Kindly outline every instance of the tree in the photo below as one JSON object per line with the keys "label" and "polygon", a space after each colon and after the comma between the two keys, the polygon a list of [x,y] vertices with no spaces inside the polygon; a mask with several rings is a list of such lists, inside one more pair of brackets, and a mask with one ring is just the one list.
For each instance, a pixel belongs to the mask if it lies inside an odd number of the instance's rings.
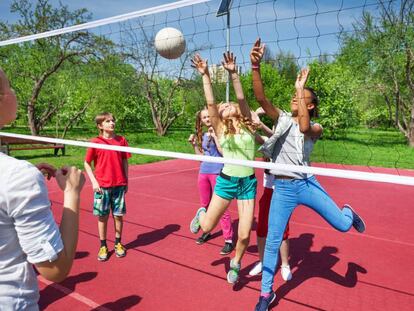
{"label": "tree", "polygon": [[[0,59],[17,89],[20,101],[27,114],[27,120],[32,134],[37,135],[43,128],[59,111],[66,103],[66,99],[57,97],[54,91],[56,84],[60,79],[57,74],[69,63],[82,63],[89,57],[96,57],[99,50],[96,48],[109,43],[100,38],[87,32],[80,31],[46,38],[8,47],[0,50]],[[38,0],[34,6],[27,0],[14,0],[11,6],[11,12],[20,14],[21,19],[15,24],[0,23],[0,36],[4,38],[17,37],[65,27],[85,22],[91,18],[86,9],[82,9],[71,12],[68,7],[62,5],[58,8],[54,8],[45,0]]]}
{"label": "tree", "polygon": [[383,109],[393,121],[394,125],[405,135],[410,146],[414,148],[414,21],[413,0],[402,0],[397,3],[391,2],[380,2],[380,11],[378,17],[368,13],[364,13],[360,21],[354,25],[355,30],[354,34],[343,37],[343,48],[338,59],[343,63],[349,65],[360,80],[365,89],[382,96]]}
{"label": "tree", "polygon": [[359,112],[357,104],[357,98],[354,91],[358,86],[357,82],[353,79],[352,71],[347,67],[337,62],[328,63],[324,62],[315,61],[309,65],[310,71],[309,82],[306,84],[316,90],[320,102],[318,106],[318,110],[320,117],[319,123],[324,127],[324,136],[331,138],[338,138],[343,130],[359,124]]}
{"label": "tree", "polygon": [[188,65],[190,56],[195,52],[187,49],[180,58],[174,61],[166,61],[160,57],[156,51],[153,43],[154,33],[146,32],[143,23],[139,21],[134,25],[124,31],[121,54],[125,57],[126,62],[133,64],[135,66],[138,79],[137,87],[144,95],[150,108],[152,121],[158,134],[163,137],[175,121],[184,114],[187,105],[191,105],[193,99],[183,95],[182,90],[187,86],[192,86],[184,76],[185,69]]}

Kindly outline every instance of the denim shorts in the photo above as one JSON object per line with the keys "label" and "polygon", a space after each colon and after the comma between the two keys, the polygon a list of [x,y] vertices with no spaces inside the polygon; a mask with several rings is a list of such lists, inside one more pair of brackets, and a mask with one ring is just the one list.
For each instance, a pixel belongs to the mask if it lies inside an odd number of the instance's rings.
{"label": "denim shorts", "polygon": [[215,194],[224,199],[230,200],[235,198],[239,200],[248,200],[256,198],[257,186],[257,178],[253,175],[245,177],[233,177],[220,173],[216,181],[216,185],[214,190]]}
{"label": "denim shorts", "polygon": [[126,213],[125,194],[126,190],[126,186],[115,186],[117,187],[101,188],[103,193],[95,192],[94,197],[93,214],[97,216],[104,216],[109,215],[111,209],[114,216],[122,216]]}

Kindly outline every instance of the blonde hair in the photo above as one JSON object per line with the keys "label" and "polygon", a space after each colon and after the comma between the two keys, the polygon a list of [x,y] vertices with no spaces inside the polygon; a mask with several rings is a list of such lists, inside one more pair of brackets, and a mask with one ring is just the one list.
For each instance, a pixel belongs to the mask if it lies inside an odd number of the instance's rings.
{"label": "blonde hair", "polygon": [[[235,106],[238,113],[237,121],[240,123],[242,128],[247,129],[250,133],[254,134],[256,132],[257,128],[257,124],[253,123],[250,119],[242,116],[239,104],[234,102],[230,102],[228,103],[234,106]],[[236,130],[233,123],[233,120],[229,118],[225,119],[221,119],[224,124],[224,135],[229,135],[227,134],[234,135],[236,132]],[[220,105],[224,104],[223,102],[218,105]]]}
{"label": "blonde hair", "polygon": [[103,132],[103,130],[99,128],[99,124],[100,125],[108,118],[112,118],[115,122],[115,118],[112,113],[107,112],[103,112],[95,116],[95,122],[99,130],[99,133],[102,134]]}

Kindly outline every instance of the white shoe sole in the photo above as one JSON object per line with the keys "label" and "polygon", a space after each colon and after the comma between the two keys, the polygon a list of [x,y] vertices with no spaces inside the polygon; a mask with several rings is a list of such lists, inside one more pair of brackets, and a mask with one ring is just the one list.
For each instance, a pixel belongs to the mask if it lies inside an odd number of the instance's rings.
{"label": "white shoe sole", "polygon": [[[262,265],[259,261],[249,272],[249,275],[252,276],[260,275],[262,272]],[[260,270],[258,267],[260,264]]]}

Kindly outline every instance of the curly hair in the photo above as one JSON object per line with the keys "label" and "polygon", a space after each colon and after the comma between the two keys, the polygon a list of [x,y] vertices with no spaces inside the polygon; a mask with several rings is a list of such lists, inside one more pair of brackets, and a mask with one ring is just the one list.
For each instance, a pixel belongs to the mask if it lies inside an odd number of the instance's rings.
{"label": "curly hair", "polygon": [[[232,102],[229,103],[233,105],[234,105],[239,113],[239,117],[236,118],[239,123],[240,123],[242,128],[247,129],[250,133],[254,134],[256,131],[258,127],[258,125],[254,123],[248,118],[241,116],[239,105],[239,104]],[[225,119],[223,120],[222,120],[224,124],[224,135],[229,135],[227,134],[233,135],[237,132],[233,124],[233,120],[231,119]]]}

